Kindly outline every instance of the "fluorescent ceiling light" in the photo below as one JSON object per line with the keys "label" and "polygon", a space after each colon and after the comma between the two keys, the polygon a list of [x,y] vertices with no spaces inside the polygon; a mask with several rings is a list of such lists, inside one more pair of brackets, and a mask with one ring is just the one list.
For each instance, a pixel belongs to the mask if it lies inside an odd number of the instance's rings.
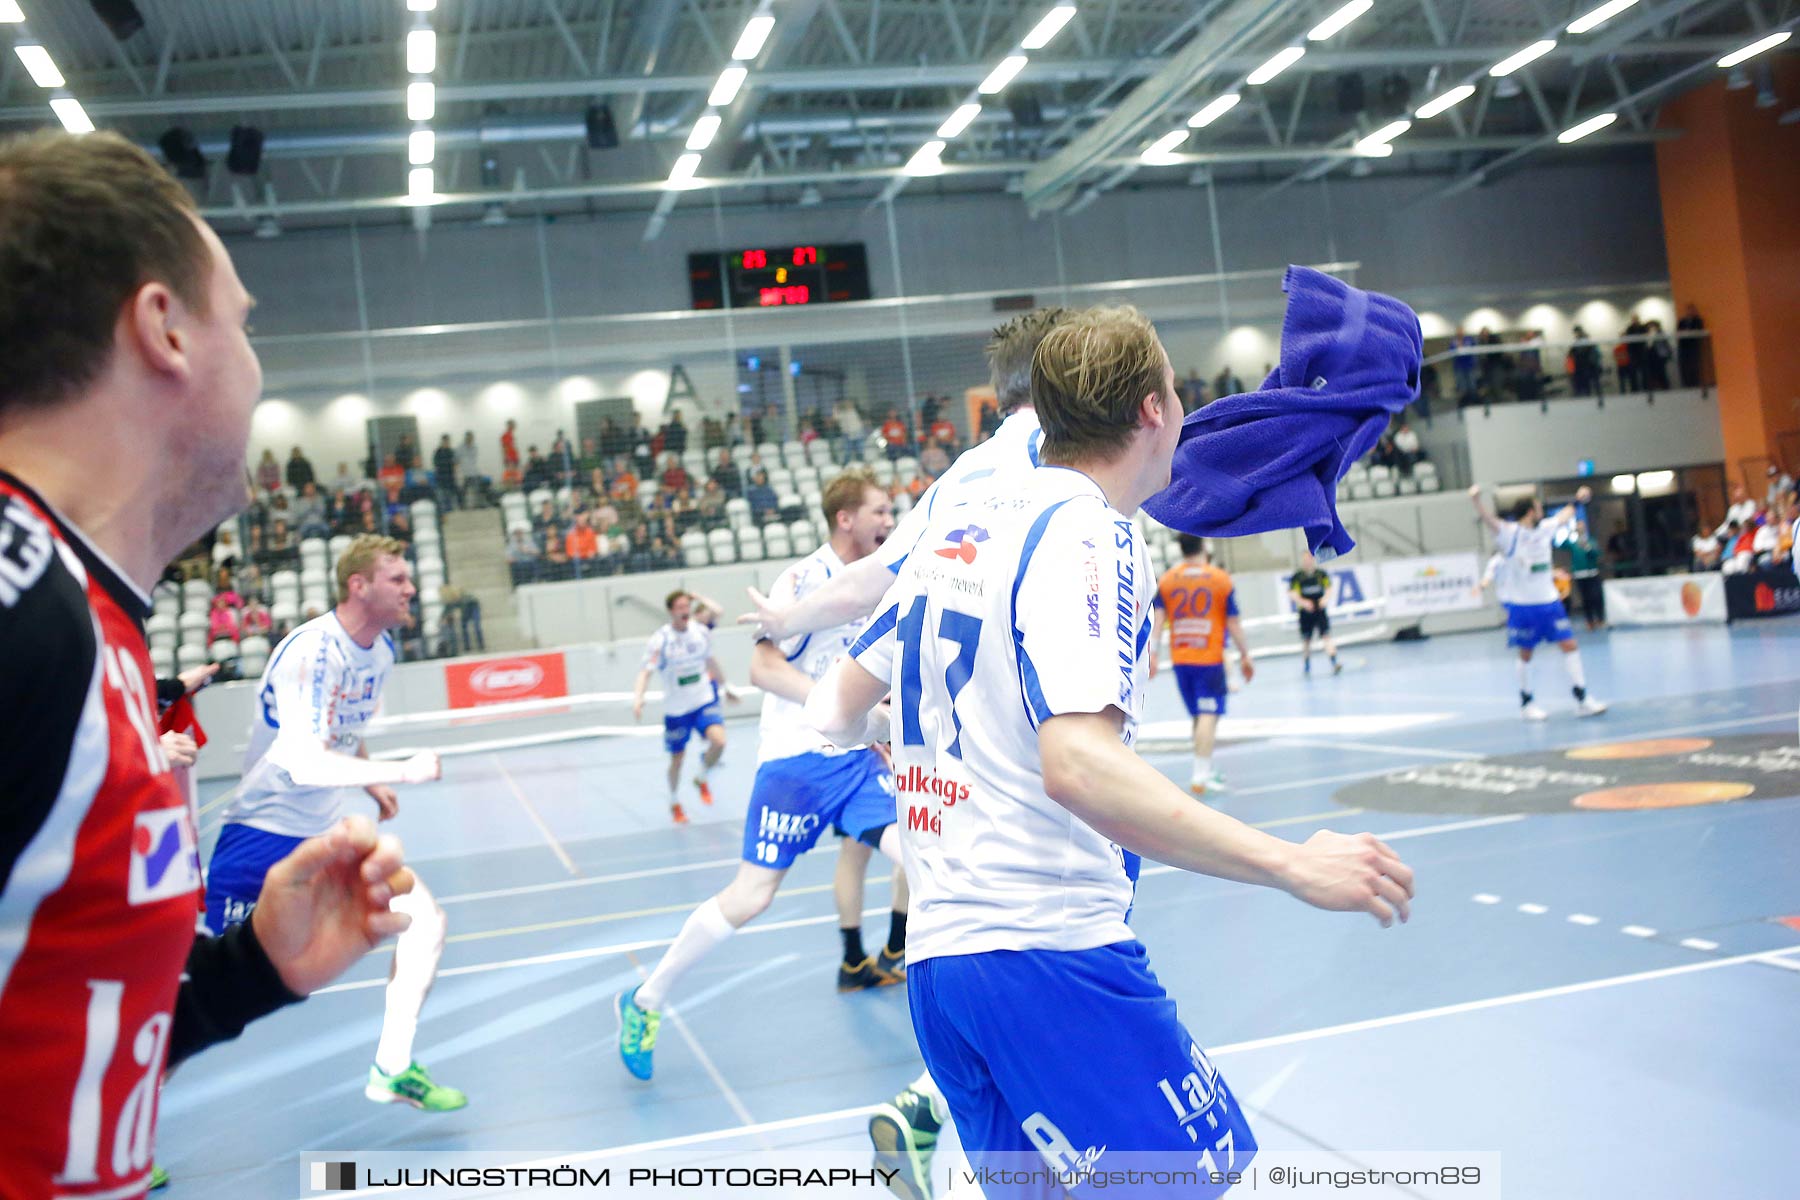
{"label": "fluorescent ceiling light", "polygon": [[775,24],[775,16],[759,13],[749,18],[732,53],[732,59],[740,61],[753,60],[761,51]]}
{"label": "fluorescent ceiling light", "polygon": [[701,161],[701,154],[690,151],[679,156],[672,168],[667,183],[673,187],[682,187],[691,185]]}
{"label": "fluorescent ceiling light", "polygon": [[937,130],[937,138],[950,139],[956,137],[967,128],[982,110],[982,106],[977,103],[969,103],[959,107]]}
{"label": "fluorescent ceiling light", "polygon": [[1636,4],[1639,0],[1609,0],[1567,24],[1567,32],[1574,34],[1583,34],[1595,28]]}
{"label": "fluorescent ceiling light", "polygon": [[940,173],[944,168],[940,158],[946,144],[943,140],[934,140],[926,143],[918,149],[905,165],[904,172],[910,175],[928,175]]}
{"label": "fluorescent ceiling light", "polygon": [[1497,78],[1504,77],[1510,74],[1547,53],[1556,46],[1555,40],[1545,39],[1532,44],[1490,68],[1489,74]]}
{"label": "fluorescent ceiling light", "polygon": [[1276,53],[1247,77],[1246,82],[1251,85],[1262,85],[1272,80],[1304,55],[1305,49],[1301,46],[1289,46]]}
{"label": "fluorescent ceiling light", "polygon": [[24,15],[16,0],[0,0],[0,24],[6,24],[23,23]]}
{"label": "fluorescent ceiling light", "polygon": [[42,88],[55,88],[64,86],[66,81],[43,46],[33,43],[15,45],[15,53],[36,83]]}
{"label": "fluorescent ceiling light", "polygon": [[987,95],[997,94],[1004,89],[1026,64],[1028,60],[1026,55],[1010,55],[1002,60],[979,85],[978,90],[980,94]]}
{"label": "fluorescent ceiling light", "polygon": [[1385,145],[1408,130],[1412,121],[1404,119],[1395,120],[1360,139],[1361,143],[1372,145]]}
{"label": "fluorescent ceiling light", "polygon": [[747,68],[733,64],[722,71],[708,98],[708,105],[712,107],[724,107],[732,102],[747,77]]}
{"label": "fluorescent ceiling light", "polygon": [[1476,89],[1473,85],[1463,84],[1455,87],[1426,103],[1416,110],[1415,115],[1418,119],[1429,119],[1438,115],[1473,95]]}
{"label": "fluorescent ceiling light", "polygon": [[1021,44],[1024,49],[1035,50],[1043,48],[1055,37],[1076,13],[1076,6],[1069,4],[1062,4],[1051,9],[1024,38]]}
{"label": "fluorescent ceiling light", "polygon": [[81,134],[93,132],[95,127],[78,100],[72,97],[59,97],[51,99],[50,104],[67,132],[74,134]]}
{"label": "fluorescent ceiling light", "polygon": [[710,146],[717,134],[723,119],[717,112],[707,112],[698,119],[686,142],[686,149],[692,151],[703,151]]}
{"label": "fluorescent ceiling light", "polygon": [[435,193],[434,170],[428,166],[420,166],[410,170],[408,176],[408,197],[414,201],[427,200]]}
{"label": "fluorescent ceiling light", "polygon": [[1311,29],[1306,35],[1308,40],[1317,42],[1326,40],[1342,30],[1373,7],[1373,0],[1350,0],[1340,8]]}
{"label": "fluorescent ceiling light", "polygon": [[1617,120],[1617,112],[1607,112],[1588,119],[1560,133],[1557,139],[1559,143],[1566,144],[1571,143],[1608,126]]}
{"label": "fluorescent ceiling light", "polygon": [[417,12],[428,12],[436,10],[437,0],[408,0],[407,6],[410,11]]}
{"label": "fluorescent ceiling light", "polygon": [[1193,128],[1202,128],[1209,125],[1236,106],[1242,98],[1236,91],[1218,96],[1193,115],[1188,121],[1188,125]]}
{"label": "fluorescent ceiling light", "polygon": [[1782,31],[1771,35],[1731,53],[1718,60],[1718,66],[1722,68],[1730,68],[1779,45],[1789,40],[1792,35],[1792,31]]}
{"label": "fluorescent ceiling light", "polygon": [[1353,152],[1360,157],[1377,158],[1391,157],[1395,151],[1393,146],[1384,142],[1370,142],[1365,139],[1356,141],[1352,148]]}
{"label": "fluorescent ceiling light", "polygon": [[407,69],[410,74],[427,75],[434,73],[436,62],[436,36],[434,31],[429,28],[416,28],[408,33],[406,41],[406,53]]}
{"label": "fluorescent ceiling light", "polygon": [[1187,129],[1177,129],[1164,135],[1143,151],[1140,157],[1145,162],[1155,164],[1168,162],[1170,153],[1190,136]]}
{"label": "fluorescent ceiling light", "polygon": [[435,159],[435,136],[433,131],[429,129],[413,130],[408,137],[408,153],[409,163],[414,166],[429,166]]}
{"label": "fluorescent ceiling light", "polygon": [[429,81],[409,83],[407,90],[407,114],[410,121],[428,121],[433,119],[435,110],[435,85]]}

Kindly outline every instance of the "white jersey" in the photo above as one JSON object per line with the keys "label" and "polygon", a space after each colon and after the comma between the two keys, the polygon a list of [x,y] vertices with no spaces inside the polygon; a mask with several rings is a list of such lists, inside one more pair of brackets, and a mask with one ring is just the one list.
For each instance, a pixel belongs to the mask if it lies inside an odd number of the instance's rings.
{"label": "white jersey", "polygon": [[334,610],[296,627],[274,650],[259,682],[255,715],[239,788],[224,813],[224,820],[291,837],[312,837],[326,832],[341,817],[346,799],[367,795],[359,788],[300,786],[268,757],[278,739],[302,738],[333,752],[356,755],[362,746],[363,731],[378,709],[382,690],[396,658],[392,638],[384,633],[367,649],[356,643],[345,630]]}
{"label": "white jersey", "polygon": [[666,717],[678,717],[696,711],[715,700],[714,685],[706,672],[711,653],[712,629],[696,619],[690,619],[687,630],[679,633],[668,623],[656,631],[649,640],[641,667],[661,673]]}
{"label": "white jersey", "polygon": [[906,870],[913,897],[908,933],[909,959],[1024,949],[1083,950],[1133,939],[1125,918],[1134,897],[1120,848],[1045,795],[1037,730],[1051,716],[1118,708],[1126,714],[1124,741],[1132,744],[1141,707],[1155,578],[1134,522],[1111,508],[1093,480],[1072,469],[1048,467],[1028,473],[994,492],[940,508],[852,652],[860,664],[892,686],[892,740]]}
{"label": "white jersey", "polygon": [[1025,407],[1006,418],[992,438],[963,452],[943,475],[927,489],[876,552],[876,557],[892,571],[898,573],[931,519],[942,506],[960,503],[974,495],[998,494],[1001,482],[1013,479],[1039,465],[1039,449],[1043,434],[1035,411]]}
{"label": "white jersey", "polygon": [[1558,524],[1546,519],[1530,529],[1514,522],[1504,522],[1496,538],[1497,549],[1503,558],[1496,580],[1497,597],[1503,604],[1525,606],[1550,604],[1559,602],[1554,580],[1552,553]]}
{"label": "white jersey", "polygon": [[[806,753],[833,755],[845,752],[804,723],[803,706],[770,692],[763,699],[759,732],[758,764]],[[814,681],[820,680],[835,660],[846,653],[864,623],[860,620],[775,643],[790,664]],[[845,565],[829,543],[783,571],[770,590],[777,603],[793,603],[811,593],[844,569]]]}

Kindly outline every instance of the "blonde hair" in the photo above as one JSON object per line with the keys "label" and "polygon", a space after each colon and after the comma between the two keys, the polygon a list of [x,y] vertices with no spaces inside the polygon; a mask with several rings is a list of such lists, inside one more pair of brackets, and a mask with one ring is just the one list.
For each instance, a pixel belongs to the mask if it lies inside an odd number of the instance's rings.
{"label": "blonde hair", "polygon": [[1138,425],[1139,408],[1146,395],[1163,395],[1167,359],[1151,321],[1133,306],[1091,308],[1070,315],[1044,335],[1031,362],[1031,394],[1044,434],[1043,457],[1060,463],[1091,456],[1109,456],[1124,448]]}
{"label": "blonde hair", "polygon": [[349,580],[355,576],[369,577],[379,559],[386,556],[404,557],[406,545],[398,539],[374,534],[364,534],[355,538],[336,564],[337,598],[340,604],[350,599]]}
{"label": "blonde hair", "polygon": [[867,466],[855,466],[846,469],[832,479],[826,486],[821,496],[821,508],[830,528],[836,529],[835,519],[839,513],[860,507],[870,489],[885,492],[877,482],[873,470]]}

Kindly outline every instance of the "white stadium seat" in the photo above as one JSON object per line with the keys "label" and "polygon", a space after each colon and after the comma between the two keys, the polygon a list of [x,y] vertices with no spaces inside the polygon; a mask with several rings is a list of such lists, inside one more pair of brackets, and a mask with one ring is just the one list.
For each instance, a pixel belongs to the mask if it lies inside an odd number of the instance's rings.
{"label": "white stadium seat", "polygon": [[683,534],[679,540],[685,564],[690,567],[699,567],[709,565],[710,561],[707,550],[706,536],[697,530]]}
{"label": "white stadium seat", "polygon": [[820,545],[816,529],[810,520],[802,519],[792,522],[789,526],[789,538],[795,554],[809,554]]}
{"label": "white stadium seat", "polygon": [[738,558],[742,561],[751,562],[763,560],[765,553],[764,544],[761,532],[753,526],[747,525],[736,529],[737,547]]}
{"label": "white stadium seat", "polygon": [[737,558],[736,540],[729,529],[719,529],[711,532],[707,537],[707,544],[712,562],[716,564],[734,562]]}

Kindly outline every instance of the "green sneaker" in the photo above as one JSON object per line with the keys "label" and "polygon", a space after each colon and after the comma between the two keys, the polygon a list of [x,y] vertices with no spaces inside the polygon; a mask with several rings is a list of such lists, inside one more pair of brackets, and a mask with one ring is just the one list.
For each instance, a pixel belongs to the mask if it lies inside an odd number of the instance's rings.
{"label": "green sneaker", "polygon": [[875,1150],[875,1168],[895,1172],[888,1188],[904,1200],[931,1200],[929,1165],[941,1128],[929,1098],[909,1088],[879,1107],[869,1121],[868,1131]]}
{"label": "green sneaker", "polygon": [[159,1165],[153,1164],[152,1170],[147,1190],[159,1190],[167,1187],[170,1182],[170,1177],[167,1171]]}
{"label": "green sneaker", "polygon": [[619,1043],[620,1056],[627,1070],[639,1080],[650,1080],[654,1071],[652,1057],[660,1024],[660,1015],[639,1006],[635,1000],[638,988],[634,988],[615,997],[615,1011],[620,1022]]}
{"label": "green sneaker", "polygon": [[468,1103],[466,1095],[458,1089],[436,1084],[422,1065],[415,1061],[404,1071],[396,1075],[388,1075],[372,1064],[364,1094],[376,1103],[405,1103],[427,1112],[447,1112],[462,1108]]}

